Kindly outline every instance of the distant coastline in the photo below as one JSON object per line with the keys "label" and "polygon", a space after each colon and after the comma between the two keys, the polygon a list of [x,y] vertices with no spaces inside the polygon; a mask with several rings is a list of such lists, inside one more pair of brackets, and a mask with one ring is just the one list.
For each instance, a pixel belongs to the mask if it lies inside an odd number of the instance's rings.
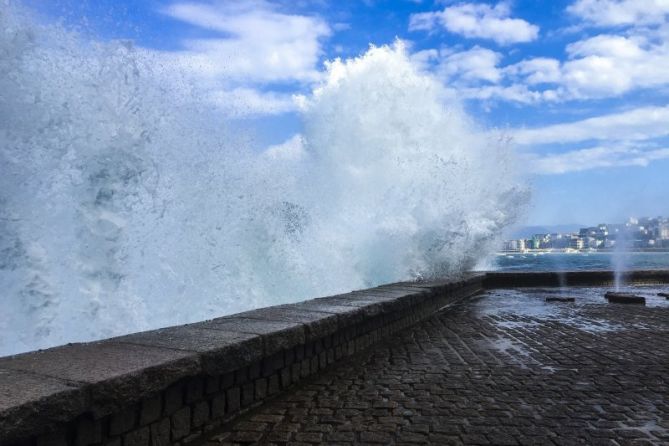
{"label": "distant coastline", "polygon": [[535,249],[513,250],[505,250],[497,251],[497,255],[529,254],[573,254],[614,253],[669,253],[669,248],[661,247],[663,248],[635,248],[622,251],[617,251],[613,248],[593,249],[594,248],[582,249],[565,248],[563,249],[554,248],[546,249]]}

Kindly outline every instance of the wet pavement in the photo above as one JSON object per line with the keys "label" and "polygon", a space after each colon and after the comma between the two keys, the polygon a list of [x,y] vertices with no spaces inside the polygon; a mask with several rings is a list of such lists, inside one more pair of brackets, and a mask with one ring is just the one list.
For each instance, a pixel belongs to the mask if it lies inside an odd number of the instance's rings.
{"label": "wet pavement", "polygon": [[[656,294],[662,290],[651,287],[634,287],[621,290],[645,296],[647,305],[608,304],[604,297],[605,288],[496,290],[455,309],[440,313],[318,376],[303,382],[241,417],[211,437],[207,445],[240,444],[417,444],[544,445],[597,444],[617,445],[669,444],[669,300]],[[575,302],[546,302],[546,297],[575,297]]]}

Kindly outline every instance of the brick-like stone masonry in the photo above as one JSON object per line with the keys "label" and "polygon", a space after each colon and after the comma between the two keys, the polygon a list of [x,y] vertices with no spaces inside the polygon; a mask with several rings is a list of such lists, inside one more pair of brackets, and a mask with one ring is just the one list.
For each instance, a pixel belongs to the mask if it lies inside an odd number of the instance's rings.
{"label": "brick-like stone masonry", "polygon": [[199,323],[139,333],[87,344],[74,344],[0,359],[0,446],[149,446],[189,444],[200,440],[225,422],[274,395],[401,330],[429,317],[442,307],[482,292],[482,275],[475,275],[466,281],[396,284],[289,305],[265,308]]}
{"label": "brick-like stone masonry", "polygon": [[591,329],[576,326],[563,319],[508,313],[486,315],[481,309],[487,305],[496,305],[489,295],[476,304],[438,314],[376,346],[371,352],[355,356],[331,370],[305,381],[293,390],[282,394],[211,435],[207,446],[242,444],[425,444],[528,445],[628,445],[669,444],[669,308],[630,306],[603,303],[576,307],[580,323],[588,322]]}

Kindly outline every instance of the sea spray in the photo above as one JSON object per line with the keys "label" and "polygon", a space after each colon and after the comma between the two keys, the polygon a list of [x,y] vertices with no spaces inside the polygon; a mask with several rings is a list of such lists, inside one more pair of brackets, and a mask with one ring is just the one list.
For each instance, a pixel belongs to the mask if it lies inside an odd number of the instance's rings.
{"label": "sea spray", "polygon": [[516,163],[509,145],[484,135],[434,78],[416,70],[402,46],[372,48],[359,58],[328,63],[323,82],[301,100],[304,131],[289,144],[263,153],[250,150],[222,120],[203,90],[165,54],[137,47],[127,42],[91,42],[61,27],[38,24],[29,13],[6,1],[0,11],[0,286],[0,355],[209,318],[248,309],[412,278],[458,274],[470,268],[491,249],[502,228],[514,220],[528,195],[514,168]]}
{"label": "sea spray", "polygon": [[628,228],[626,227],[616,233],[614,248],[611,259],[611,263],[614,270],[614,281],[615,291],[618,292],[624,284],[624,274],[628,267],[629,255],[629,251],[631,247],[630,233]]}

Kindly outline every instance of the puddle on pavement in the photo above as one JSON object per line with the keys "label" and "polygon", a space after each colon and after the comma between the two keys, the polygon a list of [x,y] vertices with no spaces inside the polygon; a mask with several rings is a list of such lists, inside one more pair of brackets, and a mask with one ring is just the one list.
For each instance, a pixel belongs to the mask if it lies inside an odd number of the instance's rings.
{"label": "puddle on pavement", "polygon": [[[652,329],[652,326],[646,324],[642,321],[629,325],[616,324],[604,318],[596,317],[583,310],[599,305],[621,305],[621,309],[626,307],[622,304],[609,304],[603,295],[612,288],[609,287],[569,287],[564,289],[556,288],[539,288],[503,289],[490,291],[487,296],[475,303],[474,307],[476,312],[483,316],[490,316],[497,327],[508,329],[526,328],[549,320],[553,320],[587,332],[605,332],[620,331],[631,326],[635,328],[646,329]],[[643,285],[621,287],[620,292],[626,292],[646,297],[646,307],[654,308],[658,307],[669,308],[669,300],[656,294],[666,290],[666,287]],[[574,297],[576,302],[546,302],[546,297]]]}

